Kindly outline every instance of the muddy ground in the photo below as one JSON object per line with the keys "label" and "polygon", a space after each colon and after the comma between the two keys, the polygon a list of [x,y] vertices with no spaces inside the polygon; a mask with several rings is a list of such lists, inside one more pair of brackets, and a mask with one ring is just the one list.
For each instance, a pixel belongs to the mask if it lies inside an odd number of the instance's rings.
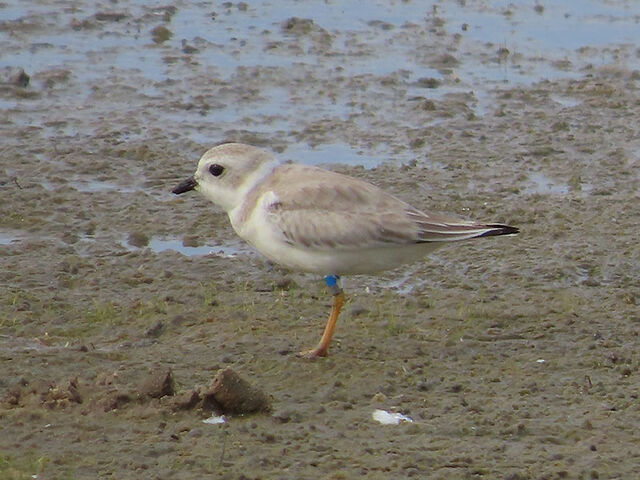
{"label": "muddy ground", "polygon": [[[0,2],[0,108],[0,479],[160,478],[297,479],[403,478],[582,479],[634,478],[640,466],[639,342],[640,252],[638,245],[640,167],[638,50],[632,45],[583,46],[559,56],[470,39],[476,17],[452,19],[410,2],[390,3],[367,22],[326,24],[321,12],[249,3],[177,4],[157,9],[142,2],[40,2],[24,7]],[[348,299],[329,357],[314,362],[296,358],[294,353],[317,342],[331,302],[320,278],[278,270],[236,239],[224,215],[196,194],[173,197],[169,190],[194,170],[198,157],[210,146],[229,139],[269,148],[283,159],[317,163],[369,180],[421,208],[520,226],[520,236],[488,239],[441,249],[427,261],[378,276],[345,278]],[[202,423],[212,413],[189,396],[208,387],[218,369],[229,367],[271,397],[271,412],[228,417],[225,424]],[[371,418],[375,408],[406,414],[414,422],[383,426]],[[532,5],[493,13],[498,19],[555,14]],[[153,380],[171,370],[172,388],[155,390]],[[468,1],[457,8],[474,15],[486,7]],[[498,74],[481,82],[481,70]]]}

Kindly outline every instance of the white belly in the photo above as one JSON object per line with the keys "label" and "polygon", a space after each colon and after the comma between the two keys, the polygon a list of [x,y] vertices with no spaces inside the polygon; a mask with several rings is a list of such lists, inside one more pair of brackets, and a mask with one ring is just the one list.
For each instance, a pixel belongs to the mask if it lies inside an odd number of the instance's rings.
{"label": "white belly", "polygon": [[364,248],[347,248],[343,246],[325,247],[308,247],[291,243],[268,221],[268,217],[262,213],[258,207],[246,221],[234,221],[236,217],[234,210],[228,215],[235,232],[271,261],[291,270],[316,273],[323,275],[333,275],[369,274],[395,268],[401,265],[418,261],[442,244],[439,242]]}
{"label": "white belly", "polygon": [[263,230],[260,235],[242,236],[245,240],[271,261],[291,270],[316,273],[323,275],[340,275],[369,274],[392,269],[404,264],[413,263],[421,260],[429,253],[443,244],[439,243],[427,243],[397,246],[356,249],[334,249],[300,248],[268,235]]}
{"label": "white belly", "polygon": [[370,274],[395,268],[404,264],[413,263],[421,260],[430,252],[437,248],[438,244],[419,244],[401,247],[376,248],[360,250],[335,250],[331,251],[307,250],[303,251],[293,248],[288,251],[286,257],[275,258],[267,253],[264,254],[273,261],[279,263],[288,268],[296,270],[318,273],[324,275],[339,275]]}

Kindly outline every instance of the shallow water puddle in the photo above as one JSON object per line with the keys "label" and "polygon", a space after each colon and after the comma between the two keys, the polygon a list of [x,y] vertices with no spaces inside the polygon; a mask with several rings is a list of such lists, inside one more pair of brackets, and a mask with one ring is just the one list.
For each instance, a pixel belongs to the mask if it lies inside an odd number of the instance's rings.
{"label": "shallow water puddle", "polygon": [[162,238],[154,237],[149,240],[148,245],[141,247],[137,247],[131,244],[125,239],[120,243],[126,248],[131,251],[137,250],[141,248],[150,248],[154,253],[159,253],[170,250],[175,251],[185,256],[197,256],[214,255],[226,258],[235,258],[239,253],[249,252],[248,248],[244,250],[241,243],[239,242],[233,244],[219,245],[185,246],[183,240],[174,238]]}
{"label": "shallow water puddle", "polygon": [[9,245],[20,242],[24,233],[19,231],[0,231],[0,245]]}
{"label": "shallow water puddle", "polygon": [[309,165],[345,164],[355,166],[362,166],[366,169],[372,169],[392,160],[397,163],[410,162],[413,158],[410,153],[399,153],[401,154],[380,151],[373,155],[368,155],[345,144],[324,144],[311,148],[305,144],[296,144],[291,146],[280,156],[284,159]]}
{"label": "shallow water puddle", "polygon": [[[180,5],[167,24],[173,36],[157,45],[147,31],[131,31],[132,22],[147,26],[150,17],[162,18],[166,8],[153,9],[141,0],[131,0],[123,9],[126,21],[95,19],[95,8],[56,9],[47,2],[10,2],[2,7],[3,20],[77,26],[71,29],[44,29],[32,32],[30,49],[16,43],[0,60],[0,66],[21,66],[29,74],[61,68],[74,72],[70,80],[57,81],[62,86],[68,83],[76,91],[69,107],[83,117],[87,99],[100,94],[100,83],[108,77],[125,85],[132,82],[141,96],[160,98],[166,95],[165,82],[175,83],[189,75],[203,75],[231,88],[231,101],[203,102],[204,108],[175,108],[160,114],[156,123],[189,125],[188,138],[207,145],[220,133],[211,131],[211,123],[234,130],[240,127],[266,135],[298,130],[297,119],[302,117],[319,121],[358,118],[358,95],[350,96],[336,91],[330,102],[325,95],[310,94],[304,82],[299,92],[275,80],[285,69],[305,70],[310,77],[338,71],[343,78],[370,76],[377,81],[385,75],[398,84],[399,94],[440,100],[449,94],[474,93],[467,106],[480,118],[494,106],[495,84],[530,84],[545,79],[580,76],[580,66],[623,63],[627,69],[640,68],[637,54],[625,55],[624,51],[633,52],[637,30],[638,6],[624,1],[573,0],[539,5],[528,1],[440,2],[427,6],[420,2],[369,2],[366,9],[353,0],[341,2],[338,9],[320,3],[285,0],[281,2],[243,2],[244,8],[235,8],[232,3],[213,11],[204,4]],[[306,141],[292,144],[292,152],[306,164],[336,162],[373,168],[390,158],[399,163],[406,161],[395,152],[381,151],[369,156],[337,143],[309,150]],[[412,31],[430,22],[457,38],[451,65],[435,66]],[[77,129],[62,110],[60,121],[45,125],[39,112],[24,110],[12,112],[12,122],[42,128],[51,137],[93,134],[96,127],[92,121]],[[259,87],[246,87],[252,96],[246,101],[234,101],[233,85],[247,79],[246,66],[253,66],[266,77]],[[107,182],[88,182],[75,188],[86,192],[133,191]],[[283,26],[292,16],[312,20],[312,31],[298,35]],[[111,115],[113,108],[99,102],[91,107],[97,117]],[[580,102],[570,97],[558,96],[551,99],[565,107],[574,107]],[[305,47],[295,55],[286,47],[293,36]],[[437,88],[421,88],[419,80],[429,77],[440,82]],[[14,109],[25,103],[2,99],[0,108]],[[191,99],[176,97],[177,105],[200,105]],[[180,41],[196,47],[190,54],[180,49]],[[622,48],[601,50],[601,45],[618,45]],[[88,28],[76,25],[79,19],[87,19]],[[94,27],[106,30],[96,37]],[[317,38],[321,30],[326,36],[322,42]],[[377,50],[387,52],[382,56],[372,53]],[[336,80],[332,73],[325,80]],[[125,137],[138,138],[134,132]],[[572,69],[561,66],[570,62]]]}
{"label": "shallow water puddle", "polygon": [[577,99],[571,97],[556,95],[551,95],[550,98],[555,102],[565,107],[571,108],[580,105],[581,101]]}
{"label": "shallow water puddle", "polygon": [[6,235],[2,233],[0,233],[0,245],[8,245],[14,242],[18,241],[18,239],[12,236]]}
{"label": "shallow water puddle", "polygon": [[483,42],[490,41],[497,44],[504,44],[508,49],[524,51],[537,49],[546,55],[556,55],[589,45],[594,46],[616,44],[634,43],[637,36],[637,19],[634,14],[634,6],[626,1],[571,0],[563,2],[545,2],[544,4],[520,0],[509,2],[498,0],[490,0],[486,2],[447,2],[438,6],[437,14],[445,18],[448,26],[457,27],[463,22],[467,23],[466,35]]}
{"label": "shallow water puddle", "polygon": [[569,185],[550,178],[541,172],[533,172],[528,175],[529,182],[523,189],[524,193],[535,194],[552,194],[563,195],[569,193]]}
{"label": "shallow water puddle", "polygon": [[46,191],[54,191],[58,188],[65,188],[70,187],[80,192],[91,193],[116,192],[125,193],[132,193],[146,191],[151,194],[151,189],[135,188],[128,186],[123,186],[109,181],[97,180],[85,180],[75,179],[65,183],[56,183],[46,180],[39,181],[39,183]]}
{"label": "shallow water puddle", "polygon": [[137,191],[136,189],[129,187],[124,187],[108,181],[92,180],[87,181],[77,181],[73,182],[73,188],[81,192],[97,193],[98,192],[108,192],[112,191],[126,193],[132,193]]}
{"label": "shallow water puddle", "polygon": [[[411,294],[415,289],[424,287],[430,281],[419,277],[416,273],[420,265],[418,264],[406,268],[396,276],[393,278],[385,281],[378,279],[375,284],[386,289],[391,289],[397,292],[398,294],[403,296]],[[433,256],[429,256],[430,260]]]}
{"label": "shallow water puddle", "polygon": [[298,144],[287,149],[283,155],[283,158],[290,159],[295,162],[310,165],[314,165],[340,163],[352,165],[361,165],[368,169],[373,168],[382,163],[382,159],[370,157],[351,148],[350,146],[342,144],[324,144],[314,148],[310,148],[306,145]]}

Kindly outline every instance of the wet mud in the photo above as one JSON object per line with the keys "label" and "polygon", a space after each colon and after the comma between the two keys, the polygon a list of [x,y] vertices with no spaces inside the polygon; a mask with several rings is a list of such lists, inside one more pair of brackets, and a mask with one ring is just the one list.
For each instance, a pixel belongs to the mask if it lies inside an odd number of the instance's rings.
{"label": "wet mud", "polygon": [[[365,13],[355,5],[234,2],[195,5],[183,1],[160,7],[142,2],[39,2],[1,2],[0,8],[0,478],[126,478],[419,478],[578,479],[634,478],[640,463],[638,434],[640,259],[638,243],[640,172],[640,64],[637,46],[625,39],[632,17],[621,2],[555,5],[492,2],[376,3]],[[377,276],[345,278],[347,300],[328,358],[309,362],[294,354],[317,343],[332,301],[319,278],[278,269],[236,238],[222,213],[198,195],[172,196],[169,190],[194,170],[198,157],[213,144],[233,140],[258,145],[285,159],[321,165],[371,181],[422,209],[519,226],[521,235],[444,247],[423,262]],[[203,401],[215,375],[228,367],[249,383],[239,390],[261,402],[255,413],[225,415],[224,423],[202,423],[215,411]],[[385,426],[372,417],[376,410],[402,414],[413,420]],[[553,48],[557,26],[573,33],[563,48]],[[612,35],[609,40],[587,33],[594,22]]]}

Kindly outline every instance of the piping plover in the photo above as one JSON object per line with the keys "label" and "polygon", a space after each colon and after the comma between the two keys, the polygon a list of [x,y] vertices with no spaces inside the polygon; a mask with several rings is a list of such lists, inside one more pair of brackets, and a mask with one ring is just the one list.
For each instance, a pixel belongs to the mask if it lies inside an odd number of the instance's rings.
{"label": "piping plover", "polygon": [[226,211],[235,232],[270,260],[289,269],[324,275],[333,296],[333,306],[321,339],[315,348],[300,354],[307,357],[326,356],[344,298],[339,276],[353,274],[371,274],[420,260],[437,247],[449,242],[481,237],[516,234],[519,229],[507,225],[469,221],[421,211],[365,181],[316,167],[297,164],[280,164],[270,153],[252,146],[236,143],[226,143],[208,150],[200,159],[195,174],[172,189],[173,194],[181,194],[195,189]]}

